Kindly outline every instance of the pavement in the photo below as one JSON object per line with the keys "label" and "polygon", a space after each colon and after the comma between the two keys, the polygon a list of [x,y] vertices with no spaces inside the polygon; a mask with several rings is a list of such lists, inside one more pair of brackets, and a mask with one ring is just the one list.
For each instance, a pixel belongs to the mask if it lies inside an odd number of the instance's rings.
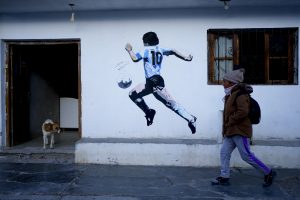
{"label": "pavement", "polygon": [[262,175],[251,168],[247,169],[243,168],[232,168],[232,175],[229,186],[212,186],[209,181],[218,175],[220,169],[216,168],[169,167],[157,166],[131,166],[109,165],[81,164],[25,163],[0,163],[0,200],[106,200],[214,200],[295,200],[300,200],[300,169],[276,169],[277,176],[272,186],[266,188],[262,187]]}

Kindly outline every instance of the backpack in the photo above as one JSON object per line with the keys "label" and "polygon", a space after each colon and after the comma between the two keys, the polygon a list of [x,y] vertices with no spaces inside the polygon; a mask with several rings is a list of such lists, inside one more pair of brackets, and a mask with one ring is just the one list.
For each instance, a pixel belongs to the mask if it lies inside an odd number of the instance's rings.
{"label": "backpack", "polygon": [[[248,115],[248,117],[250,120],[252,124],[259,124],[261,119],[261,111],[259,103],[254,99],[252,98],[250,94],[248,94],[250,98],[250,107]],[[234,104],[236,100],[238,96],[239,96],[246,93],[240,92],[239,92],[236,97],[234,102]]]}

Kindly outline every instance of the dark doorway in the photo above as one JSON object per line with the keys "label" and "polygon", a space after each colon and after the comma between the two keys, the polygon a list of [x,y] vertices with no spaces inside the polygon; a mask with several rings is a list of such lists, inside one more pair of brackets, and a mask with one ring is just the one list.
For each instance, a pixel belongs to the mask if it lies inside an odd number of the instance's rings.
{"label": "dark doorway", "polygon": [[[80,57],[80,41],[70,41],[7,41],[8,53],[8,69],[6,74],[8,87],[7,89],[6,106],[7,119],[6,128],[6,146],[14,146],[29,141],[41,135],[41,125],[45,119],[49,118],[59,122],[59,111],[60,107],[59,100],[62,97],[68,97],[80,100],[80,79],[79,81],[80,69],[79,63]],[[80,134],[80,123],[78,131]],[[80,112],[80,105],[78,109]]]}

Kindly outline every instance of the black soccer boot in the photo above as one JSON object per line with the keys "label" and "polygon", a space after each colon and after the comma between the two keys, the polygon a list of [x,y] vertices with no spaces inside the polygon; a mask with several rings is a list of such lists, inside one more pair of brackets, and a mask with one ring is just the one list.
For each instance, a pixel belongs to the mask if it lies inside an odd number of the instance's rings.
{"label": "black soccer boot", "polygon": [[188,124],[188,125],[191,130],[192,134],[195,134],[196,132],[196,122],[197,118],[194,116],[193,115],[193,120],[189,121]]}
{"label": "black soccer boot", "polygon": [[149,109],[146,114],[145,116],[147,121],[147,126],[150,126],[153,122],[154,117],[156,113],[157,112],[153,109]]}

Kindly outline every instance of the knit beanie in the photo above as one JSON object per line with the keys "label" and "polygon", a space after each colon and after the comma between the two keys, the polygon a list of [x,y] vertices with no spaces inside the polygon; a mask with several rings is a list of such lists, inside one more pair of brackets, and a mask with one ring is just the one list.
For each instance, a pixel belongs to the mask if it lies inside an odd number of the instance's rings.
{"label": "knit beanie", "polygon": [[241,69],[234,70],[225,74],[223,78],[225,80],[229,81],[233,83],[239,83],[243,82],[244,78],[244,75],[245,69],[241,68]]}

